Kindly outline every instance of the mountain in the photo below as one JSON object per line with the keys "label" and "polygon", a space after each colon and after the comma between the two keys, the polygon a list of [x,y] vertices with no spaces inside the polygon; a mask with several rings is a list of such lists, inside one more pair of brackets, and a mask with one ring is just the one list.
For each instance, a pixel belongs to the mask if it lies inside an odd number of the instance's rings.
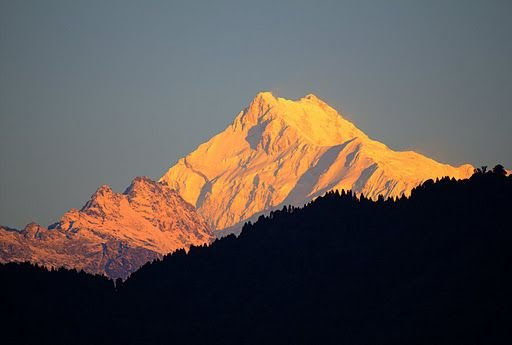
{"label": "mountain", "polygon": [[187,254],[181,250],[143,267],[122,283],[114,285],[103,278],[62,270],[51,272],[26,264],[0,265],[0,293],[3,297],[2,344],[124,344],[250,344],[391,344],[395,345],[408,344],[512,344],[512,277],[510,269],[512,263],[510,215],[512,204],[512,176],[507,177],[499,170],[476,174],[467,180],[441,179],[437,182],[428,181],[412,190],[410,198],[371,201],[348,193],[329,192],[301,208],[289,207],[274,211],[245,227],[239,238],[231,235],[200,248],[192,247]]}
{"label": "mountain", "polygon": [[0,262],[17,262],[28,261],[48,267],[62,267],[80,269],[90,273],[107,275],[112,278],[125,278],[145,263],[181,248],[187,248],[191,245],[199,245],[208,244],[213,238],[212,233],[206,223],[196,210],[165,184],[156,182],[144,177],[136,177],[124,193],[115,193],[108,185],[101,186],[81,210],[72,209],[63,215],[60,221],[46,228],[34,223],[29,224],[21,231],[0,226]]}
{"label": "mountain", "polygon": [[160,179],[176,190],[188,202],[195,206],[213,229],[228,232],[239,230],[243,222],[261,213],[290,204],[299,206],[333,189],[345,189],[375,199],[380,195],[391,197],[411,194],[411,189],[427,179],[448,176],[463,179],[472,175],[474,168],[468,164],[456,167],[440,163],[413,151],[397,152],[370,138],[326,103],[311,94],[295,101],[275,97],[269,92],[262,92],[255,97],[247,108],[240,112],[228,127],[171,167]]}

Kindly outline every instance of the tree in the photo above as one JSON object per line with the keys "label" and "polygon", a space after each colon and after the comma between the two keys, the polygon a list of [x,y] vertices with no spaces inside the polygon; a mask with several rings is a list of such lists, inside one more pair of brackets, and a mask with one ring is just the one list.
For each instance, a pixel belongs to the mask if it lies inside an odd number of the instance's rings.
{"label": "tree", "polygon": [[496,165],[492,170],[494,174],[501,176],[506,176],[507,174],[507,172],[504,167],[500,164]]}
{"label": "tree", "polygon": [[475,174],[482,175],[486,173],[487,171],[487,166],[481,166],[480,168],[476,168],[474,171]]}

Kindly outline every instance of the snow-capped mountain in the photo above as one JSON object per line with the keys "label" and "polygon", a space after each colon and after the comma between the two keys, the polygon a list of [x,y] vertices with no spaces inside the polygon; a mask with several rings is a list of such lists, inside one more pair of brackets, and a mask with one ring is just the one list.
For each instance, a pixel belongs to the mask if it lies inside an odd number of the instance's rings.
{"label": "snow-capped mountain", "polygon": [[349,189],[372,198],[406,195],[418,184],[430,178],[450,176],[460,179],[468,177],[474,172],[471,165],[456,167],[440,163],[414,152],[396,152],[369,137],[327,104],[311,94],[295,101],[274,97],[269,91],[258,94],[227,128],[178,162],[157,182],[141,177],[136,178],[124,193],[114,193],[109,186],[101,186],[81,210],[72,209],[63,215],[59,222],[45,228],[33,222],[20,231],[0,226],[0,262],[29,261],[49,267],[63,267],[81,269],[90,273],[104,274],[112,278],[125,277],[147,262],[178,249],[210,243],[214,238],[214,228],[216,236],[240,230],[242,223],[264,212],[290,204],[299,206],[332,189]]}
{"label": "snow-capped mountain", "polygon": [[23,231],[0,227],[0,262],[28,261],[49,267],[62,267],[80,269],[90,273],[104,274],[112,278],[124,278],[144,264],[180,248],[187,248],[191,245],[201,245],[210,243],[213,238],[211,230],[195,209],[164,183],[158,183],[144,177],[136,177],[124,193],[114,193],[110,187],[104,185],[99,188],[81,210],[72,209],[63,215],[60,221],[46,228],[34,223],[28,224]]}
{"label": "snow-capped mountain", "polygon": [[370,138],[326,103],[311,94],[295,101],[276,97],[269,92],[262,92],[257,95],[226,129],[177,162],[160,179],[174,189],[188,202],[195,206],[214,230],[234,231],[239,230],[243,222],[260,213],[288,204],[301,205],[332,189],[350,189],[371,198],[408,195],[413,187],[430,178],[449,176],[459,179],[469,177],[475,169],[469,164],[456,167],[440,163],[415,152],[397,152]]}

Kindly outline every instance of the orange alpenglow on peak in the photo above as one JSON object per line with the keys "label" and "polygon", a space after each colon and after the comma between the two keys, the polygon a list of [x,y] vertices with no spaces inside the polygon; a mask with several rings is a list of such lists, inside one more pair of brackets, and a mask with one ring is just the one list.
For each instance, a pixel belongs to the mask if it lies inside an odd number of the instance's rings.
{"label": "orange alpenglow on peak", "polygon": [[62,267],[80,269],[90,273],[103,274],[111,278],[124,278],[146,263],[181,248],[187,249],[192,245],[200,245],[209,244],[213,239],[213,234],[204,220],[196,211],[194,207],[183,200],[176,191],[172,190],[164,183],[159,183],[145,177],[136,177],[124,193],[116,193],[107,185],[100,186],[81,210],[71,209],[62,216],[59,222],[45,228],[35,223],[30,223],[21,231],[0,226],[0,263],[28,261],[48,267]]}
{"label": "orange alpenglow on peak", "polygon": [[264,91],[257,93],[257,95],[253,98],[253,102],[259,101],[263,101],[270,102],[275,101],[277,98],[269,91]]}
{"label": "orange alpenglow on peak", "polygon": [[317,102],[326,103],[321,100],[315,95],[311,93],[306,95],[300,100],[307,100]]}
{"label": "orange alpenglow on peak", "polygon": [[260,92],[254,97],[249,106],[240,112],[228,127],[171,167],[160,179],[174,189],[188,202],[195,206],[212,228],[225,233],[239,230],[244,222],[264,212],[290,204],[299,206],[332,189],[349,189],[372,198],[408,195],[413,188],[427,179],[448,176],[459,179],[471,176],[474,168],[470,165],[455,167],[440,163],[415,152],[397,152],[370,138],[326,103],[311,93],[298,100],[290,100],[274,96],[271,92]]}

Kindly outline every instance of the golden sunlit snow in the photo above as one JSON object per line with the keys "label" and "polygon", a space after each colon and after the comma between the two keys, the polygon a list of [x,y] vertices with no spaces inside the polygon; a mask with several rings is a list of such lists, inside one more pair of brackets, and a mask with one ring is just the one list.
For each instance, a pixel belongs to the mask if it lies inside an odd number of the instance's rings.
{"label": "golden sunlit snow", "polygon": [[195,151],[181,159],[162,176],[161,181],[165,181],[187,201],[195,206],[214,229],[220,230],[232,227],[239,228],[239,224],[257,214],[287,204],[300,205],[332,189],[349,189],[369,197],[408,195],[413,187],[430,178],[449,176],[459,179],[469,177],[473,172],[473,167],[468,164],[458,167],[440,163],[415,152],[397,152],[370,138],[326,103],[311,94],[295,101],[276,97],[269,92],[263,92],[258,94],[224,131],[198,147]]}

